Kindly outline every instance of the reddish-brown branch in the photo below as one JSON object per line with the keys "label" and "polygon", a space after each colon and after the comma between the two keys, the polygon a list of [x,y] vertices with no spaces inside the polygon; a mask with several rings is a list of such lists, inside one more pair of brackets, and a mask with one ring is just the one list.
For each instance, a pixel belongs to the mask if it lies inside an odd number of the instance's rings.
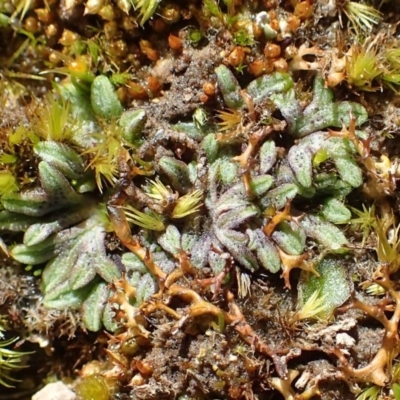
{"label": "reddish-brown branch", "polygon": [[281,249],[277,246],[278,252],[282,263],[283,269],[282,276],[285,282],[285,288],[291,289],[290,280],[290,273],[292,269],[297,268],[307,271],[319,276],[318,272],[316,271],[314,266],[314,262],[309,262],[305,260],[310,256],[306,253],[299,255],[290,255],[286,253]]}
{"label": "reddish-brown branch", "polygon": [[228,295],[228,300],[230,297],[230,314],[234,320],[233,327],[239,334],[244,341],[250,345],[255,348],[255,350],[271,358],[274,363],[277,372],[281,379],[287,379],[288,373],[287,366],[283,359],[279,356],[277,352],[269,347],[259,336],[251,327],[245,318],[239,307],[234,303],[233,296],[230,292]]}
{"label": "reddish-brown branch", "polygon": [[279,356],[277,352],[269,347],[249,325],[239,307],[235,304],[233,294],[228,292],[227,297],[230,307],[229,313],[203,299],[198,293],[191,289],[174,284],[168,290],[168,295],[173,296],[178,296],[192,303],[190,307],[188,317],[191,318],[207,314],[213,315],[217,317],[223,317],[226,323],[231,325],[239,334],[242,339],[257,351],[270,357],[274,363],[278,374],[282,379],[286,379],[288,371],[285,361]]}
{"label": "reddish-brown branch", "polygon": [[374,273],[374,280],[387,290],[395,302],[395,308],[392,316],[389,320],[384,314],[385,302],[380,305],[367,305],[356,299],[354,299],[347,308],[357,308],[379,321],[385,327],[385,333],[383,338],[381,347],[367,366],[357,369],[349,365],[348,361],[340,349],[335,349],[333,352],[338,358],[341,364],[341,368],[346,377],[358,381],[373,383],[379,386],[384,386],[390,379],[386,372],[393,359],[400,353],[400,347],[398,329],[400,318],[400,293],[396,291],[393,283],[390,279],[390,265],[383,265]]}
{"label": "reddish-brown branch", "polygon": [[283,221],[285,221],[292,220],[291,211],[291,203],[289,199],[287,199],[285,206],[283,210],[276,213],[268,223],[264,226],[263,231],[270,238],[275,229],[277,225],[278,225]]}
{"label": "reddish-brown branch", "polygon": [[215,300],[220,293],[221,292],[222,284],[225,278],[231,270],[233,265],[232,259],[230,258],[226,261],[224,269],[220,272],[220,273],[213,277],[204,279],[198,280],[201,286],[205,287],[210,286],[214,283],[214,294],[211,300]]}

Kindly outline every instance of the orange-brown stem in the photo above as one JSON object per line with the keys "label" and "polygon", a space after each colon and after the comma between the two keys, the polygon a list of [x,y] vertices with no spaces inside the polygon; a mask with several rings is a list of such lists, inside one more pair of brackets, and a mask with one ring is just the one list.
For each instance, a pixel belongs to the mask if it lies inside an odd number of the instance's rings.
{"label": "orange-brown stem", "polygon": [[204,279],[199,280],[200,285],[204,287],[209,286],[213,284],[215,285],[214,290],[214,294],[211,300],[215,300],[220,293],[221,291],[222,284],[225,278],[228,274],[232,268],[233,265],[231,257],[226,262],[224,269],[218,274],[215,276],[210,278]]}
{"label": "orange-brown stem", "polygon": [[230,308],[231,312],[230,315],[233,319],[234,325],[233,323],[234,328],[239,334],[244,341],[254,348],[259,352],[266,355],[272,359],[278,374],[282,379],[287,379],[288,373],[287,366],[283,359],[278,356],[277,352],[270,348],[259,336],[251,327],[245,318],[239,307],[235,304],[233,300],[233,296],[229,296],[232,300],[230,302]]}
{"label": "orange-brown stem", "polygon": [[287,199],[285,206],[283,211],[277,212],[273,217],[263,229],[263,231],[268,237],[272,237],[271,236],[277,225],[278,225],[283,221],[291,220],[291,218],[292,218],[290,213],[291,209],[291,203],[289,199]]}
{"label": "orange-brown stem", "polygon": [[380,305],[367,305],[356,299],[353,300],[348,307],[358,308],[377,320],[382,323],[385,329],[385,333],[383,338],[381,347],[367,366],[357,369],[350,366],[347,359],[339,349],[336,349],[332,352],[337,356],[341,363],[341,367],[348,378],[358,381],[374,383],[379,386],[384,386],[389,380],[386,370],[394,358],[398,356],[400,348],[398,329],[400,318],[400,293],[395,290],[393,282],[390,279],[390,265],[383,265],[374,273],[374,280],[384,287],[395,301],[396,305],[392,316],[389,320],[384,313],[385,302]]}
{"label": "orange-brown stem", "polygon": [[307,271],[312,273],[318,277],[319,275],[314,266],[314,262],[307,262],[306,259],[310,256],[306,253],[299,255],[290,255],[286,253],[278,247],[278,251],[283,267],[282,277],[284,278],[285,284],[285,288],[291,289],[290,280],[290,273],[292,269],[297,268]]}

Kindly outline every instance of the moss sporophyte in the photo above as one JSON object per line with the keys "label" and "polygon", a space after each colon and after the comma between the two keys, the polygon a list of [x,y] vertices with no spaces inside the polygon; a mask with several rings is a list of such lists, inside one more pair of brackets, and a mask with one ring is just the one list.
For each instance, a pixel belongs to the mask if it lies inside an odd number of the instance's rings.
{"label": "moss sporophyte", "polygon": [[9,398],[30,396],[50,381],[62,380],[76,399],[270,399],[280,396],[288,400],[325,399],[400,399],[399,337],[400,295],[398,286],[400,217],[398,207],[400,113],[397,96],[400,80],[400,58],[397,26],[400,4],[386,1],[304,1],[189,0],[185,2],[155,0],[21,1],[0,1],[0,317],[0,383]]}

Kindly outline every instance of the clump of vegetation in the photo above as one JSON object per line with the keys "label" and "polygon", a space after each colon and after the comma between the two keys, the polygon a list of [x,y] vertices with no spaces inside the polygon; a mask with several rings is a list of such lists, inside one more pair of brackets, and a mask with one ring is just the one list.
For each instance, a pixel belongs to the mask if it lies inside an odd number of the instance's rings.
{"label": "clump of vegetation", "polygon": [[[0,6],[0,76],[2,115],[0,126],[0,277],[0,311],[9,337],[21,336],[43,359],[39,378],[64,379],[79,398],[196,399],[215,398],[238,399],[265,398],[265,391],[289,399],[378,399],[399,397],[398,369],[400,296],[397,285],[400,220],[396,191],[400,173],[397,139],[400,114],[395,96],[400,82],[400,61],[394,16],[400,15],[399,7],[352,1],[333,2],[219,1],[102,0],[70,2],[3,2]],[[4,339],[0,346],[0,384],[17,393],[29,379],[29,373],[12,374],[29,355],[10,348],[15,339]]]}

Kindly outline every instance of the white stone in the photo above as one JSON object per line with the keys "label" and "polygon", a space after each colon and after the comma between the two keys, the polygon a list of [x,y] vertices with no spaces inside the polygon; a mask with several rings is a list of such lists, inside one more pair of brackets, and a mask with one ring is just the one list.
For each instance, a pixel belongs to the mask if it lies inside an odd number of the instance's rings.
{"label": "white stone", "polygon": [[346,333],[338,333],[336,337],[336,344],[339,346],[347,347],[348,348],[352,348],[355,344],[355,339]]}
{"label": "white stone", "polygon": [[32,396],[32,400],[77,400],[76,394],[72,391],[62,382],[58,381],[59,382],[49,383],[34,395]]}

